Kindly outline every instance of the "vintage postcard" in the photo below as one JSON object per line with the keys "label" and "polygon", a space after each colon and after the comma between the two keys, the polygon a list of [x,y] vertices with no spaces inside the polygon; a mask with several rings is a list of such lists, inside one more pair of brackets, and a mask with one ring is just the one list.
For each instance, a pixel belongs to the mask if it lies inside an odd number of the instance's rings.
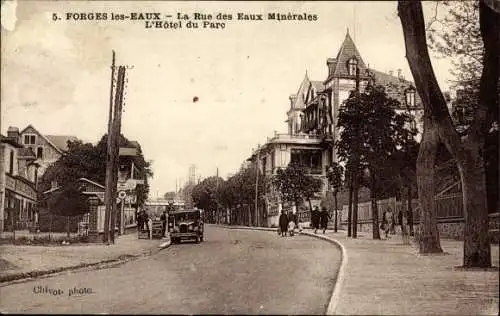
{"label": "vintage postcard", "polygon": [[499,297],[498,93],[499,71],[499,4],[495,1],[156,1],[96,1],[1,0],[0,209],[0,312],[5,313],[166,314],[243,314],[498,315]]}

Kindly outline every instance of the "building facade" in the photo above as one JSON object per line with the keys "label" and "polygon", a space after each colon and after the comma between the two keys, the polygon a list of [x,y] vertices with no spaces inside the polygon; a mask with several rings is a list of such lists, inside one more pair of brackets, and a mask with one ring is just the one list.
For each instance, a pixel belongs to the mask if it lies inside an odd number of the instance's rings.
{"label": "building facade", "polygon": [[[297,161],[309,167],[310,174],[323,180],[323,188],[316,199],[312,201],[312,205],[319,205],[329,188],[326,177],[327,166],[339,161],[333,143],[339,139],[339,130],[337,124],[339,110],[357,86],[362,93],[371,79],[375,84],[384,86],[388,96],[399,101],[400,105],[395,112],[406,112],[414,118],[412,126],[421,132],[423,128],[422,118],[423,108],[420,99],[412,82],[405,79],[399,69],[396,75],[392,72],[385,73],[369,68],[361,56],[348,32],[335,58],[328,58],[326,62],[327,70],[326,79],[321,81],[311,80],[306,73],[296,93],[289,96],[290,106],[287,115],[288,134],[276,134],[267,140],[265,144],[254,151],[249,160],[258,162],[260,170],[267,176],[273,176],[278,168],[285,168],[290,162]],[[271,186],[266,194],[265,201],[268,225],[276,224],[280,212],[283,207],[289,208],[298,213],[300,218],[306,218],[302,212],[308,212],[306,207],[298,209],[294,206],[283,205],[277,193]]]}
{"label": "building facade", "polygon": [[36,155],[38,165],[39,163],[38,176],[39,178],[50,165],[59,159],[64,152],[68,150],[68,141],[74,141],[78,140],[76,136],[56,135],[45,135],[41,133],[30,124],[27,127],[20,131],[15,127],[8,127],[12,137],[17,137],[18,142],[26,148],[28,148]]}
{"label": "building facade", "polygon": [[0,136],[1,140],[0,145],[0,162],[4,171],[0,176],[0,232],[7,231],[12,231],[15,229],[30,229],[37,220],[36,209],[37,203],[36,178],[36,170],[38,166],[34,161],[33,156],[30,157],[29,150],[18,143],[17,138],[13,137]]}

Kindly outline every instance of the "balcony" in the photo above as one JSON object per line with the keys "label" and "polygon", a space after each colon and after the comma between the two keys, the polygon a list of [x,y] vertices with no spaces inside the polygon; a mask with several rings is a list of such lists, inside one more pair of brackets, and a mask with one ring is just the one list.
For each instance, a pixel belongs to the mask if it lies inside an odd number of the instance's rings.
{"label": "balcony", "polygon": [[281,143],[304,144],[318,144],[318,146],[321,142],[321,139],[319,135],[297,134],[282,134],[276,133],[273,137],[269,138],[268,141],[270,143]]}

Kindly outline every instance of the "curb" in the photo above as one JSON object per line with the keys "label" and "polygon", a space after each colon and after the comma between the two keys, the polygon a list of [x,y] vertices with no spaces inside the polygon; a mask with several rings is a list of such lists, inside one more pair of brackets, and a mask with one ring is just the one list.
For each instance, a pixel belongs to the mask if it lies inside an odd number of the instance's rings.
{"label": "curb", "polygon": [[341,289],[344,282],[345,274],[345,269],[347,265],[348,259],[347,251],[342,243],[335,239],[325,236],[319,235],[312,233],[302,231],[300,234],[309,236],[324,240],[334,244],[341,250],[342,257],[340,266],[337,275],[335,284],[326,313],[326,315],[335,315],[335,310],[339,301]]}
{"label": "curb", "polygon": [[43,277],[57,274],[62,272],[88,268],[94,268],[98,269],[102,266],[106,267],[106,265],[113,264],[121,264],[143,257],[150,256],[170,246],[170,240],[159,245],[157,250],[151,250],[144,251],[139,254],[130,255],[130,254],[121,255],[113,259],[108,259],[91,263],[87,263],[64,267],[54,268],[54,269],[38,271],[38,270],[7,275],[0,277],[0,287],[2,287],[17,283],[22,283],[39,277]]}
{"label": "curb", "polygon": [[[330,298],[326,313],[326,315],[335,315],[335,310],[339,301],[341,288],[344,282],[345,274],[345,269],[347,265],[348,259],[347,251],[344,246],[338,240],[325,236],[316,234],[309,232],[301,231],[299,234],[324,240],[332,243],[340,249],[342,254],[341,263],[337,275],[335,282],[335,285]],[[253,230],[264,231],[276,231],[276,228],[256,227],[237,226],[215,225],[222,228],[231,229]]]}

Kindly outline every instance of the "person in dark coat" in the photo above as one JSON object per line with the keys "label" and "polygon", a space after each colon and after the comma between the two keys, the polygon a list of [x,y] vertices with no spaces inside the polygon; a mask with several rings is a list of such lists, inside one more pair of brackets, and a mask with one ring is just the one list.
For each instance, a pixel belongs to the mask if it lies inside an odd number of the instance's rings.
{"label": "person in dark coat", "polygon": [[143,229],[144,224],[143,220],[143,216],[142,211],[138,211],[136,217],[137,222],[137,226],[138,232],[142,231]]}
{"label": "person in dark coat", "polygon": [[279,218],[279,223],[281,234],[281,236],[286,236],[286,235],[288,228],[288,220],[287,215],[286,215],[284,210],[282,210],[282,212]]}
{"label": "person in dark coat", "polygon": [[321,229],[323,229],[323,233],[324,235],[327,228],[329,219],[330,219],[330,216],[326,208],[327,207],[322,207],[322,211],[320,213],[320,219]]}
{"label": "person in dark coat", "polygon": [[165,237],[166,229],[167,220],[166,211],[164,210],[160,217],[160,219],[162,223],[162,237]]}
{"label": "person in dark coat", "polygon": [[319,211],[317,206],[315,206],[311,212],[311,223],[313,230],[314,228],[314,233],[317,233],[317,229],[319,228],[319,215],[320,217]]}

